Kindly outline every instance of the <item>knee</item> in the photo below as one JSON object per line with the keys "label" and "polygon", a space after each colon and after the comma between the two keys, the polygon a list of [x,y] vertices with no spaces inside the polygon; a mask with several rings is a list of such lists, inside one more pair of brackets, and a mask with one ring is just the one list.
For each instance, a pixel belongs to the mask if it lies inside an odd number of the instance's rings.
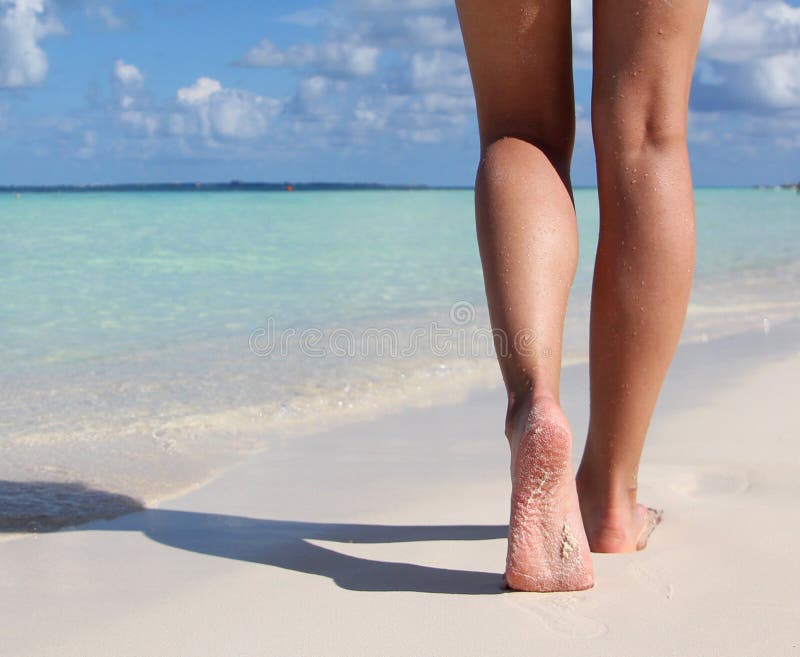
{"label": "knee", "polygon": [[602,160],[612,158],[616,161],[620,161],[654,155],[675,153],[686,148],[686,110],[681,107],[663,107],[659,103],[649,102],[643,97],[630,102],[594,102],[592,110],[592,129],[598,159]]}

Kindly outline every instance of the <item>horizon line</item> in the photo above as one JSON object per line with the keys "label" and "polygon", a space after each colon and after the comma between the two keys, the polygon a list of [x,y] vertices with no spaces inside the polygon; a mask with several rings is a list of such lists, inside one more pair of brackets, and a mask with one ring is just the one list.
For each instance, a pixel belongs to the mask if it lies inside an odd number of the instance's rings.
{"label": "horizon line", "polygon": [[[249,182],[237,180],[231,180],[226,182],[219,181],[211,182],[190,181],[176,182],[83,183],[73,184],[69,183],[36,185],[37,184],[0,185],[0,193],[93,192],[157,191],[299,191],[461,191],[474,190],[474,185],[444,185],[356,182],[296,182],[292,181],[272,182]],[[800,183],[766,184],[754,184],[745,185],[696,185],[695,188],[756,189],[794,189],[800,191]],[[598,189],[596,185],[575,185],[574,189]]]}

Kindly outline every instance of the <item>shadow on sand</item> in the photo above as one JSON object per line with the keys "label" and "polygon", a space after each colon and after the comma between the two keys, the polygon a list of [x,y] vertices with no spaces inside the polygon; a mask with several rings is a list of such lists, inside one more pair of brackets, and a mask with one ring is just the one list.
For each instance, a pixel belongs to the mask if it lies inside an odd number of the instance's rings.
{"label": "shadow on sand", "polygon": [[[65,531],[124,531],[139,532],[162,545],[201,554],[267,565],[330,578],[341,588],[354,591],[404,591],[458,594],[493,594],[503,592],[500,574],[440,568],[415,564],[375,560],[351,556],[309,542],[314,540],[366,544],[430,541],[465,541],[501,539],[507,536],[507,525],[456,525],[414,526],[318,523],[265,519],[162,509],[144,509],[137,511],[132,507],[124,510],[133,512],[108,522],[98,522],[70,527]],[[103,495],[117,509],[136,504],[135,500],[73,484],[0,481],[0,502],[27,499],[25,516],[9,517],[8,506],[0,506],[0,532],[19,532],[55,530],[64,524],[47,524],[48,514],[53,517],[52,508],[30,508],[31,501],[39,497],[44,505],[60,500],[66,509],[77,510],[83,500],[99,511],[102,507]],[[33,526],[29,523],[32,517],[39,518]]]}

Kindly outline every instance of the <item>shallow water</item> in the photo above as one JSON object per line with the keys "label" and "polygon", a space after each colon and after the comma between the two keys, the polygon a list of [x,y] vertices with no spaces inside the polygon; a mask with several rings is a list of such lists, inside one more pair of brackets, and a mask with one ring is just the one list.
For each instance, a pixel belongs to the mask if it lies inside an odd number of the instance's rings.
{"label": "shallow water", "polygon": [[[75,482],[152,501],[205,480],[212,472],[277,439],[402,407],[465,394],[471,387],[495,384],[500,378],[489,347],[487,316],[469,191],[246,193],[103,193],[0,196],[0,284],[4,293],[0,302],[0,480]],[[796,291],[800,278],[800,195],[784,191],[698,189],[698,273],[683,339],[698,340],[774,324],[800,314]],[[585,359],[588,348],[588,302],[598,222],[596,190],[577,190],[581,256],[565,330],[565,360]]]}

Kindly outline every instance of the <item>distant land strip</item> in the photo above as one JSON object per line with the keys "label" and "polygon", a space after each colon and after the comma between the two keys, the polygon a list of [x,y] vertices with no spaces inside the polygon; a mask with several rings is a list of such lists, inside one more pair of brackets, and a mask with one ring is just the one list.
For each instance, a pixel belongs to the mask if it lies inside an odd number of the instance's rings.
{"label": "distant land strip", "polygon": [[[0,194],[48,193],[137,192],[218,192],[254,191],[258,192],[315,191],[455,191],[473,190],[474,186],[420,185],[411,185],[368,183],[298,182],[245,182],[235,180],[228,182],[187,182],[135,183],[32,185],[0,185]],[[800,192],[800,182],[787,184],[738,186],[731,187],[738,189],[751,188],[769,190],[795,190]],[[597,189],[591,185],[574,185],[575,189]]]}
{"label": "distant land strip", "polygon": [[371,183],[339,183],[317,182],[298,183],[290,182],[243,182],[235,180],[227,182],[126,183],[110,184],[62,185],[0,185],[0,193],[18,193],[89,192],[137,192],[142,191],[165,192],[228,191],[357,191],[361,190],[366,191],[384,190],[392,191],[437,190],[471,190],[473,186],[395,185]]}

